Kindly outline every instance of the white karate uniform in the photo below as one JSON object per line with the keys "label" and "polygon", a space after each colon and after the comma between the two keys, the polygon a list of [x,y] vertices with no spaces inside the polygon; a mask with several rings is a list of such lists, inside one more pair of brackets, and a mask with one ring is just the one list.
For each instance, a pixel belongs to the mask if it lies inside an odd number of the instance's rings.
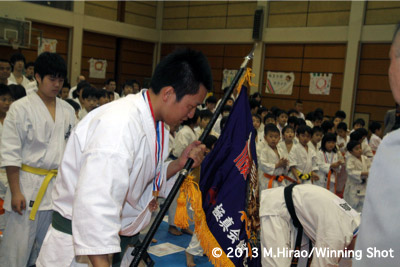
{"label": "white karate uniform", "polygon": [[[281,158],[284,158],[284,152],[277,146],[278,156],[274,151],[268,144],[264,139],[263,149],[260,153],[260,157],[258,160],[258,166],[259,164],[258,171],[260,192],[261,191],[268,188],[268,184],[270,179],[264,176],[264,173],[275,176],[278,175],[287,175],[287,168],[281,167],[275,169],[275,164],[278,163]],[[281,183],[275,180],[272,185],[273,188],[290,184],[285,178]]]}
{"label": "white karate uniform", "polygon": [[[304,234],[313,242],[315,249],[322,248],[328,248],[331,250],[342,250],[350,244],[357,230],[360,223],[360,215],[354,210],[350,208],[346,202],[330,192],[318,186],[309,185],[298,185],[293,188],[293,201],[296,214],[304,230]],[[261,257],[263,266],[274,267],[283,267],[290,266],[292,258],[281,254],[277,255],[277,248],[281,251],[284,249],[294,249],[297,232],[293,224],[284,199],[284,187],[271,189],[262,191],[260,199],[261,239],[262,250],[272,248],[272,253],[279,256],[275,257]],[[338,266],[339,257],[317,257],[314,252],[311,267],[317,267]],[[306,246],[301,246],[308,248],[307,243]]]}
{"label": "white karate uniform", "polygon": [[259,126],[261,127],[257,130],[257,136],[258,142],[261,142],[265,140],[264,135],[264,127]]}
{"label": "white karate uniform", "polygon": [[317,143],[317,146],[314,146],[314,145],[310,140],[307,145],[308,145],[309,149],[315,150],[314,151],[316,155],[320,150],[321,146],[321,142]]}
{"label": "white karate uniform", "polygon": [[362,210],[365,196],[365,192],[367,184],[365,181],[363,184],[361,177],[361,172],[368,172],[371,165],[370,160],[366,156],[362,155],[360,160],[355,157],[349,153],[349,155],[346,163],[347,179],[345,186],[344,194],[344,198],[353,208],[359,212],[363,211]]}
{"label": "white karate uniform", "polygon": [[[347,144],[350,140],[350,137],[348,136],[346,136],[346,139],[342,138],[341,136],[337,135],[337,139],[336,143],[339,148],[339,149],[343,156],[345,154],[347,150],[346,148]],[[338,146],[341,144],[343,144],[343,146],[341,147]]]}
{"label": "white karate uniform", "polygon": [[[45,104],[37,94],[33,93],[13,103],[8,112],[3,127],[0,150],[2,162],[0,167],[15,166],[19,167],[23,164],[33,167],[49,170],[57,169],[61,161],[65,145],[75,123],[75,114],[73,108],[63,100],[56,98],[56,116],[54,121]],[[8,215],[6,228],[0,250],[0,261],[7,266],[21,266],[26,265],[34,243],[36,248],[39,249],[51,220],[52,204],[51,195],[55,178],[51,180],[41,202],[34,221],[29,220],[29,214],[45,176],[38,175],[19,170],[19,180],[21,191],[26,201],[26,209],[22,216],[11,210],[11,193],[9,187],[6,194],[4,205]]]}
{"label": "white karate uniform", "polygon": [[370,139],[369,141],[369,145],[372,151],[372,152],[376,152],[378,148],[378,147],[380,144],[382,139],[378,136],[376,134],[372,134]]}
{"label": "white karate uniform", "polygon": [[[317,162],[319,171],[318,172],[319,180],[313,183],[320,186],[324,188],[327,188],[328,176],[328,174],[331,168],[330,169],[331,164],[336,162],[342,159],[343,158],[340,153],[341,152],[325,152],[321,150],[317,153]],[[341,168],[339,165],[339,167],[334,169],[335,173],[336,171],[336,175],[332,172],[330,179],[330,191],[336,194],[335,189],[335,185],[336,179],[340,172]]]}
{"label": "white karate uniform", "polygon": [[[289,168],[294,167],[299,171],[304,174],[308,174],[312,171],[318,171],[317,159],[315,151],[312,149],[308,148],[308,152],[299,142],[299,144],[293,145],[293,146],[290,153],[289,154]],[[303,185],[304,184],[311,184],[311,179],[307,180],[302,180]],[[291,171],[289,171],[289,177],[291,177],[296,180]]]}
{"label": "white karate uniform", "polygon": [[78,116],[79,120],[82,120],[88,113],[86,109],[84,108],[86,107],[81,107],[81,108],[78,113]]}
{"label": "white karate uniform", "polygon": [[[4,200],[8,186],[8,182],[5,168],[0,168],[0,198]],[[6,213],[3,213],[5,214],[0,215],[0,231],[3,231],[5,227],[6,223]],[[3,125],[4,124],[0,123],[0,141],[3,129]]]}
{"label": "white karate uniform", "polygon": [[366,140],[365,138],[363,142],[361,142],[362,154],[367,157],[367,158],[372,159],[373,157],[374,156],[371,148],[366,141]]}
{"label": "white karate uniform", "polygon": [[[50,227],[44,242],[36,266],[75,266],[75,255],[110,254],[121,251],[119,235],[132,236],[141,231],[150,221],[151,213],[148,207],[153,197],[153,191],[152,184],[156,169],[160,171],[161,186],[159,196],[165,197],[174,184],[175,179],[166,180],[166,173],[169,162],[164,162],[168,155],[168,130],[164,128],[163,152],[157,168],[155,160],[155,146],[156,134],[153,118],[149,107],[144,100],[142,92],[102,106],[89,113],[77,126],[73,131],[65,150],[65,155],[59,169],[59,174],[53,190],[53,204],[54,210],[61,214],[64,218],[72,220],[73,237]],[[127,252],[123,260],[123,264],[128,264],[132,258]]]}
{"label": "white karate uniform", "polygon": [[[15,77],[13,73],[11,72],[9,77],[8,80],[8,85],[13,84],[11,83],[18,84]],[[20,85],[21,85],[26,89],[28,85],[31,82],[23,75],[21,76],[23,77],[22,81]]]}
{"label": "white karate uniform", "polygon": [[[398,266],[400,261],[400,234],[399,230],[400,212],[400,208],[399,204],[400,200],[400,182],[399,178],[400,168],[400,159],[398,155],[400,148],[400,129],[389,133],[382,141],[376,153],[370,170],[365,200],[362,214],[363,220],[357,240],[355,250],[361,250],[364,256],[359,260],[353,260],[353,267]],[[374,248],[379,251],[393,249],[392,257],[366,257],[367,249]]]}
{"label": "white karate uniform", "polygon": [[[285,142],[284,141],[280,141],[278,144],[278,147],[282,150],[283,154],[283,157],[287,159],[289,158],[289,156],[290,150],[289,152]],[[294,144],[293,142],[291,150],[295,145],[295,142]]]}

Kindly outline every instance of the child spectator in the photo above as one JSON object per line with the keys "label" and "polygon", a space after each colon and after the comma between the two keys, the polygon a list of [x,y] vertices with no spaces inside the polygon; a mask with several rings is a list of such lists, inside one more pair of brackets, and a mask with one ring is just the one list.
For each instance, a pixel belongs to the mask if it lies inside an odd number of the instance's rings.
{"label": "child spectator", "polygon": [[25,64],[25,77],[31,82],[35,81],[34,76],[34,62],[29,62]]}
{"label": "child spectator", "polygon": [[21,85],[26,89],[28,85],[30,82],[23,74],[24,68],[26,61],[24,55],[20,53],[16,53],[11,56],[10,61],[12,69],[12,71],[8,79],[10,83],[8,84],[13,83]]}
{"label": "child spectator", "polygon": [[343,158],[337,149],[336,144],[336,135],[331,133],[327,133],[322,139],[320,152],[318,150],[317,157],[318,166],[319,170],[318,175],[320,179],[316,184],[317,184],[329,190],[336,195],[337,189],[338,175],[340,172],[341,166],[343,163]]}
{"label": "child spectator", "polygon": [[139,82],[140,81],[134,80],[132,80],[133,90],[133,94],[135,94],[139,92],[140,92],[141,88],[141,86]]}
{"label": "child spectator", "polygon": [[365,142],[366,137],[367,139],[368,131],[364,128],[358,128],[358,129],[351,133],[350,136],[350,140],[358,141],[361,144],[362,152],[363,155],[369,158],[372,158],[373,156],[372,150],[371,149],[367,142]]}
{"label": "child spectator", "polygon": [[296,99],[295,106],[294,104],[295,109],[298,113],[298,117],[302,119],[305,119],[305,117],[303,113],[302,114],[303,108],[303,103],[299,98],[297,101]]}
{"label": "child spectator", "polygon": [[288,119],[288,115],[287,115],[286,111],[282,110],[278,110],[276,116],[277,120],[277,124],[276,124],[280,132],[281,138],[282,136],[282,131],[283,127],[285,127],[287,123]]}
{"label": "child spectator", "polygon": [[116,80],[114,79],[108,79],[107,81],[106,79],[105,86],[105,90],[112,93],[114,98],[110,101],[116,100],[120,98],[120,95],[116,92],[115,91],[117,87],[116,82]]}
{"label": "child spectator", "polygon": [[134,84],[132,80],[128,80],[124,83],[122,91],[122,97],[124,97],[130,94],[134,94]]}
{"label": "child spectator", "polygon": [[340,122],[338,125],[336,130],[337,134],[337,142],[336,142],[343,157],[345,154],[346,150],[346,146],[350,139],[348,135],[347,134],[347,124],[344,122]]}
{"label": "child spectator", "polygon": [[68,99],[63,100],[65,101],[71,105],[75,111],[75,115],[78,122],[79,120],[79,112],[81,108],[80,109],[80,105],[73,100],[68,98]]}
{"label": "child spectator", "polygon": [[62,86],[67,73],[67,68],[65,62],[61,56],[54,53],[44,52],[35,60],[35,78],[38,84],[38,91],[18,100],[12,104],[4,122],[0,149],[2,162],[1,166],[6,168],[9,185],[6,195],[5,208],[8,215],[6,227],[0,247],[0,261],[3,266],[31,266],[35,264],[36,258],[35,248],[39,250],[52,219],[52,202],[51,198],[54,180],[58,167],[63,155],[65,145],[76,120],[72,107],[64,101],[56,97]]}
{"label": "child spectator", "polygon": [[289,165],[290,171],[289,176],[296,179],[299,183],[304,182],[302,183],[308,184],[319,179],[318,175],[316,173],[318,170],[316,154],[314,150],[309,148],[308,143],[311,138],[312,131],[310,127],[305,125],[300,125],[297,130],[297,136],[299,140],[298,144],[294,145],[289,155]]}
{"label": "child spectator", "polygon": [[102,89],[101,89],[97,91],[98,99],[98,105],[101,106],[110,102],[109,94],[110,93]]}
{"label": "child spectator", "polygon": [[335,133],[335,128],[333,122],[329,120],[325,120],[327,121],[323,121],[321,125],[322,130],[324,135],[329,132],[330,133]]}
{"label": "child spectator", "polygon": [[349,204],[354,209],[361,213],[363,205],[365,196],[366,185],[366,181],[368,177],[371,164],[369,159],[362,154],[361,144],[355,140],[351,140],[347,145],[347,150],[349,151],[349,155],[346,162],[347,179],[344,192],[344,198]]}
{"label": "child spectator", "polygon": [[84,105],[83,103],[82,92],[85,87],[90,87],[91,85],[86,81],[82,81],[78,83],[76,88],[73,92],[72,95],[72,99],[80,105],[81,109],[82,109]]}
{"label": "child spectator", "polygon": [[64,100],[66,100],[67,99],[69,95],[70,85],[67,81],[64,81],[64,83],[60,92],[58,95],[58,97]]}
{"label": "child spectator", "polygon": [[261,128],[261,118],[258,114],[254,114],[252,115],[253,125],[254,127],[257,132],[257,141],[260,142],[264,139],[264,129]]}
{"label": "child spectator", "polygon": [[294,144],[298,144],[294,141],[295,139],[295,132],[293,128],[289,125],[286,125],[282,131],[283,133],[283,139],[278,145],[283,152],[284,152],[284,156],[285,158],[289,158],[289,154]]}
{"label": "child spectator", "polygon": [[369,145],[374,155],[375,155],[376,152],[381,141],[382,131],[382,125],[378,122],[371,122],[369,128],[372,134],[369,142]]}
{"label": "child spectator", "polygon": [[85,87],[82,92],[83,106],[79,113],[79,119],[81,120],[91,111],[98,106],[98,91],[96,88],[92,87]]}
{"label": "child spectator", "polygon": [[365,125],[365,121],[363,119],[359,118],[360,119],[356,119],[353,123],[353,128],[351,132],[349,133],[351,133],[356,130],[360,128],[363,128]]}
{"label": "child spectator", "polygon": [[[4,84],[0,84],[0,139],[2,134],[3,129],[3,125],[6,114],[13,100],[12,97],[10,90],[8,86]],[[6,193],[8,186],[6,171],[4,168],[0,168],[0,235],[4,231],[6,223],[6,218],[5,211],[3,207],[3,205]]]}
{"label": "child spectator", "polygon": [[217,99],[216,100],[215,96],[210,96],[206,99],[205,103],[206,107],[205,108],[212,112],[214,112],[216,107]]}
{"label": "child spectator", "polygon": [[293,109],[292,109],[288,111],[288,116],[289,118],[293,116],[297,118],[299,117],[299,112],[297,110]]}
{"label": "child spectator", "polygon": [[268,113],[264,118],[264,125],[269,124],[269,123],[276,124],[276,118],[274,114],[270,113]]}
{"label": "child spectator", "polygon": [[271,188],[281,186],[286,186],[288,179],[293,182],[297,182],[289,177],[284,178],[287,174],[288,159],[284,157],[284,152],[277,146],[279,142],[280,138],[280,133],[276,125],[272,124],[268,124],[265,126],[264,133],[265,133],[263,143],[264,143],[262,151],[260,151],[259,166],[259,179],[260,191]]}
{"label": "child spectator", "polygon": [[313,127],[317,126],[321,127],[323,118],[320,114],[316,113],[318,114],[315,114],[312,116],[312,120],[311,120]]}
{"label": "child spectator", "polygon": [[312,128],[311,140],[310,141],[308,144],[309,148],[314,150],[315,153],[319,153],[318,152],[321,147],[321,142],[323,135],[323,131],[321,127],[316,126]]}
{"label": "child spectator", "polygon": [[[213,115],[213,114],[210,110],[206,109],[199,111],[199,120],[198,127],[195,128],[195,132],[198,139],[199,138],[210,121]],[[212,130],[211,131],[209,134],[214,136],[218,138],[219,136],[217,133]]]}

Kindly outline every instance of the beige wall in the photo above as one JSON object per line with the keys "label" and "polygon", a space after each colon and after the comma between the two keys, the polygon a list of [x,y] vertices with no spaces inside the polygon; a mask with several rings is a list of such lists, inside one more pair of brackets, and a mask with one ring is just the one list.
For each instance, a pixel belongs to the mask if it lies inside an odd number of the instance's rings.
{"label": "beige wall", "polygon": [[[154,54],[154,66],[158,60],[162,43],[237,44],[252,43],[253,12],[259,7],[265,9],[263,37],[257,49],[252,68],[257,75],[258,84],[262,84],[263,78],[265,44],[286,43],[318,44],[345,43],[347,48],[345,60],[346,64],[344,73],[343,90],[341,105],[348,113],[353,113],[359,61],[360,44],[371,43],[390,43],[394,29],[400,13],[400,2],[370,1],[366,2],[336,1],[219,1],[170,1],[161,2],[153,1],[130,1],[125,3],[124,23],[117,21],[119,3],[115,1],[98,1],[74,2],[74,11],[70,12],[21,1],[0,2],[0,16],[6,16],[69,28],[71,33],[71,40],[69,58],[70,77],[76,77],[81,69],[82,37],[84,31],[156,43]],[[264,88],[256,87],[251,91],[260,91]]]}

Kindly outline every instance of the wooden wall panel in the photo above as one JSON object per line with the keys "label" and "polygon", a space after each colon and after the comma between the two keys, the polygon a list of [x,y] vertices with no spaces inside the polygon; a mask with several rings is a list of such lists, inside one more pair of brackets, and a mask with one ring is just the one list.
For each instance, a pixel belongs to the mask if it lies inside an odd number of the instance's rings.
{"label": "wooden wall panel", "polygon": [[400,14],[400,1],[368,1],[367,4],[365,16],[365,25],[389,24],[394,24],[398,23]]}
{"label": "wooden wall panel", "polygon": [[[83,39],[81,72],[86,78],[89,83],[93,84],[97,88],[103,88],[106,80],[110,78],[115,78],[116,50],[116,37],[84,31],[83,35]],[[107,59],[106,79],[89,78],[89,62],[88,62],[91,58],[100,59]]]}
{"label": "wooden wall panel", "polygon": [[[217,98],[221,98],[223,94],[221,89],[222,83],[222,75],[224,69],[238,69],[243,61],[244,56],[246,56],[253,46],[250,44],[185,44],[163,44],[161,48],[161,57],[163,57],[170,53],[176,49],[186,47],[202,51],[206,55],[209,60],[212,71],[213,79],[213,90],[214,94]],[[250,67],[251,63],[250,61],[249,65]]]}
{"label": "wooden wall panel", "polygon": [[154,48],[154,43],[140,41],[128,39],[120,39],[119,53],[118,60],[119,58],[118,79],[119,85],[121,85],[127,80],[138,80],[141,84],[143,86],[144,81],[146,78],[150,79],[152,75],[153,54]]}
{"label": "wooden wall panel", "polygon": [[390,44],[384,43],[379,44],[362,44],[359,66],[358,82],[356,91],[355,112],[360,113],[365,113],[369,114],[371,120],[380,121],[383,125],[384,116],[388,109],[394,109],[395,103],[390,88],[388,78],[388,68],[390,63],[389,56]]}
{"label": "wooden wall panel", "polygon": [[[342,44],[270,44],[265,46],[265,51],[264,74],[261,92],[263,105],[269,108],[275,106],[287,110],[293,108],[295,102],[298,98],[303,101],[304,113],[312,111],[319,107],[323,109],[325,113],[332,116],[340,107],[346,51],[346,45]],[[288,72],[294,72],[295,78],[292,95],[279,95],[269,94],[265,93],[267,75],[267,71]],[[315,95],[309,94],[310,72],[324,72],[333,73],[330,95]]]}

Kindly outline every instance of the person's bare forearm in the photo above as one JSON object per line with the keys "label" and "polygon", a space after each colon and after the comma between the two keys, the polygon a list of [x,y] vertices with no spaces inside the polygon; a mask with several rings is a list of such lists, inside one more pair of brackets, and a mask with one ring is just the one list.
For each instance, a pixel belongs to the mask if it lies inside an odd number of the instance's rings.
{"label": "person's bare forearm", "polygon": [[173,176],[183,168],[183,167],[180,163],[179,159],[172,161],[169,165],[167,171],[167,179],[171,178]]}
{"label": "person's bare forearm", "polygon": [[21,191],[19,181],[19,172],[20,168],[16,166],[6,166],[6,169],[7,177],[11,193],[13,194],[17,193],[21,193]]}
{"label": "person's bare forearm", "polygon": [[88,255],[89,259],[93,266],[94,267],[108,267],[110,266],[109,255],[107,254],[103,254],[101,255]]}

